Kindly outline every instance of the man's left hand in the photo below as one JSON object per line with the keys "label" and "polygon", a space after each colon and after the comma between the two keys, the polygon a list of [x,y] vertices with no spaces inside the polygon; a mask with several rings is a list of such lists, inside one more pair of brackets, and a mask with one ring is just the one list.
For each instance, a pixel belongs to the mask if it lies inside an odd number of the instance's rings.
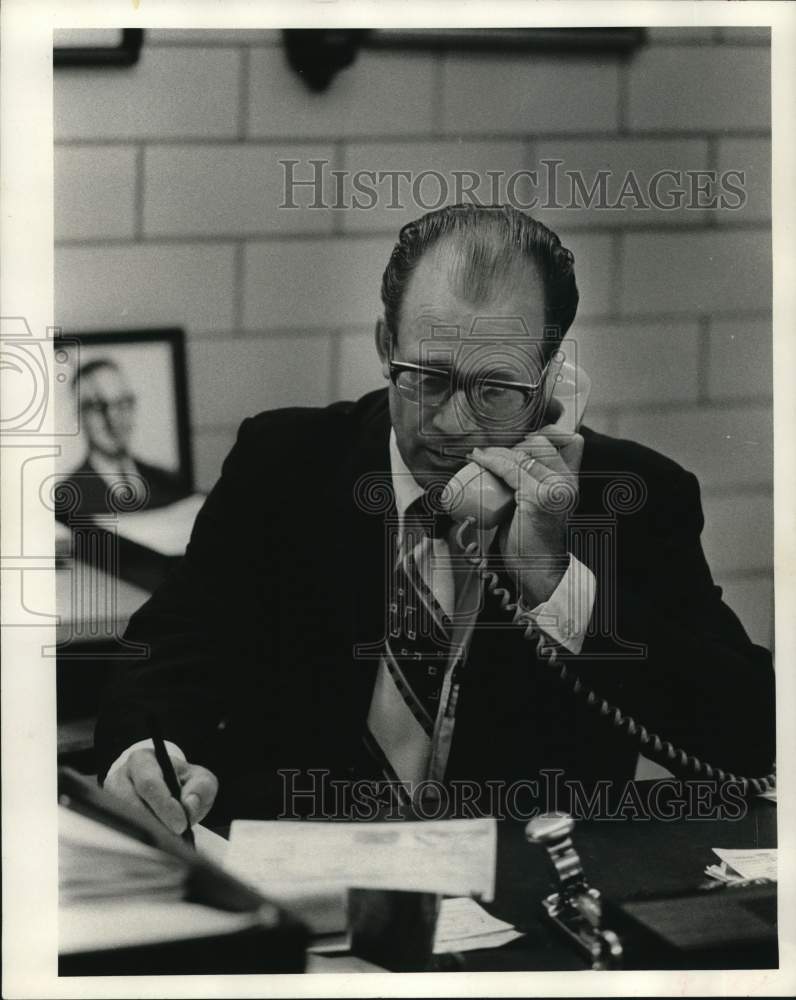
{"label": "man's left hand", "polygon": [[579,433],[562,434],[552,425],[548,425],[513,449],[498,447],[475,449],[469,457],[501,480],[513,491],[516,505],[512,518],[500,527],[498,541],[508,569],[513,565],[519,570],[523,602],[531,608],[549,599],[569,565],[566,527],[569,514],[574,509],[578,494],[578,477],[585,441]]}

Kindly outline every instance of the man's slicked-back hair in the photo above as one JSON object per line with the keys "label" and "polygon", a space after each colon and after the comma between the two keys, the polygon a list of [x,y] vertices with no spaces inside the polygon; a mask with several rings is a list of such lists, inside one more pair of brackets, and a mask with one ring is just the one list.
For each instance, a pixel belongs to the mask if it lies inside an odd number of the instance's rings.
{"label": "man's slicked-back hair", "polygon": [[[383,276],[381,291],[387,329],[394,342],[397,337],[401,315],[401,307],[409,280],[422,255],[441,240],[449,237],[453,239],[456,257],[454,275],[457,293],[472,302],[486,301],[498,291],[507,290],[507,282],[516,280],[524,262],[533,264],[543,286],[546,335],[553,345],[566,334],[575,317],[579,298],[575,279],[573,254],[562,245],[557,235],[537,220],[509,205],[480,206],[469,204],[458,204],[430,212],[402,228]],[[537,336],[542,336],[543,331],[530,331]]]}
{"label": "man's slicked-back hair", "polygon": [[117,362],[109,357],[100,357],[86,362],[77,369],[73,374],[71,381],[71,386],[74,390],[83,378],[89,377],[97,371],[107,369],[120,372],[120,368]]}

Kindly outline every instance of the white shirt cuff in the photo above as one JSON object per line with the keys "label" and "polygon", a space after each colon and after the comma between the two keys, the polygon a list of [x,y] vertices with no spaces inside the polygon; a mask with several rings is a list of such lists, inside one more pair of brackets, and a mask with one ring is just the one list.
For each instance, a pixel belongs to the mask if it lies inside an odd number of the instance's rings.
{"label": "white shirt cuff", "polygon": [[580,654],[594,606],[596,590],[596,579],[591,570],[570,554],[568,567],[550,598],[529,611],[529,615],[533,623],[525,634],[530,639],[532,629],[536,628],[543,631],[555,642],[574,654]]}
{"label": "white shirt cuff", "polygon": [[[154,750],[154,745],[151,739],[146,739],[137,742],[125,749],[114,761],[109,768],[106,774],[105,781],[109,777],[124,764],[130,755],[136,750],[144,748]],[[168,741],[164,741],[165,748],[172,759],[181,761],[185,761],[186,757],[180,748],[175,744]]]}

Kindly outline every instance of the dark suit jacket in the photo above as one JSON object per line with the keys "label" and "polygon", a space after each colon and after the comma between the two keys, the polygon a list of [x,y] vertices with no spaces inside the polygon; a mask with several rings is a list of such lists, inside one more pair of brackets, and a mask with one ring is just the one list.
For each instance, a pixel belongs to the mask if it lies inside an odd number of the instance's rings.
{"label": "dark suit jacket", "polygon": [[[283,789],[277,770],[323,768],[341,776],[353,775],[378,660],[354,657],[355,644],[377,646],[384,634],[385,522],[391,503],[388,446],[390,424],[385,391],[323,409],[284,409],[245,420],[219,480],[199,514],[186,555],[156,593],[132,619],[126,636],[151,644],[149,661],[124,667],[108,690],[95,737],[101,775],[124,748],[147,735],[142,718],[153,705],[162,712],[166,736],[181,746],[190,760],[217,768],[237,816],[269,812]],[[741,775],[767,773],[774,757],[773,675],[769,652],[752,644],[712,581],[699,541],[703,523],[697,480],[673,462],[638,444],[584,430],[585,446],[572,549],[598,576],[593,623],[600,624],[568,667],[645,726],[693,754]],[[483,783],[534,778],[541,768],[563,769],[567,777],[583,780],[632,778],[638,745],[561,685],[518,628],[476,629],[463,680],[447,777]]]}
{"label": "dark suit jacket", "polygon": [[[95,470],[88,458],[77,469],[59,482],[60,490],[56,492],[56,517],[60,520],[68,521],[70,515],[90,515],[108,513],[115,509],[108,495],[108,485],[104,478]],[[187,493],[177,477],[161,468],[134,458],[133,462],[136,472],[148,485],[149,493],[146,503],[138,509],[151,509],[167,505],[185,497]]]}

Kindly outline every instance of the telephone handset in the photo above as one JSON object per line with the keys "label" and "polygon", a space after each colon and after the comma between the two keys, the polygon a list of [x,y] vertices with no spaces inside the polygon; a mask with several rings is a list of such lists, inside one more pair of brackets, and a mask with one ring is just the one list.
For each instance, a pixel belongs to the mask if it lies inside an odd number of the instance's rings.
{"label": "telephone handset", "polygon": [[[448,483],[440,500],[446,511],[455,522],[473,518],[480,528],[486,530],[497,526],[508,516],[514,506],[513,494],[501,481],[473,461],[459,471]],[[585,372],[566,360],[563,352],[557,351],[549,364],[545,380],[543,412],[547,413],[552,406],[558,414],[549,435],[554,445],[557,436],[573,433],[580,426],[590,393],[591,383]],[[521,451],[526,438],[514,446]]]}
{"label": "telephone handset", "polygon": [[[557,646],[547,635],[536,627],[520,599],[512,600],[509,591],[503,586],[475,540],[467,541],[464,536],[470,528],[489,529],[501,523],[514,507],[513,493],[494,476],[475,463],[470,463],[454,476],[443,492],[440,503],[454,521],[460,522],[455,537],[459,548],[481,575],[487,587],[499,599],[502,609],[513,614],[513,622],[536,634],[536,646],[539,659],[555,669],[558,680],[567,686],[572,693],[605,718],[607,723],[632,737],[646,756],[669,769],[720,781],[738,782],[746,795],[764,792],[776,786],[776,772],[753,778],[735,775],[691,755],[655,734],[603,698],[587,685],[563,662],[559,662]],[[567,361],[559,350],[551,361],[545,381],[545,412],[554,404],[554,410],[561,411],[548,435],[554,444],[556,435],[573,433],[579,428],[588,400],[591,382],[583,371]]]}

